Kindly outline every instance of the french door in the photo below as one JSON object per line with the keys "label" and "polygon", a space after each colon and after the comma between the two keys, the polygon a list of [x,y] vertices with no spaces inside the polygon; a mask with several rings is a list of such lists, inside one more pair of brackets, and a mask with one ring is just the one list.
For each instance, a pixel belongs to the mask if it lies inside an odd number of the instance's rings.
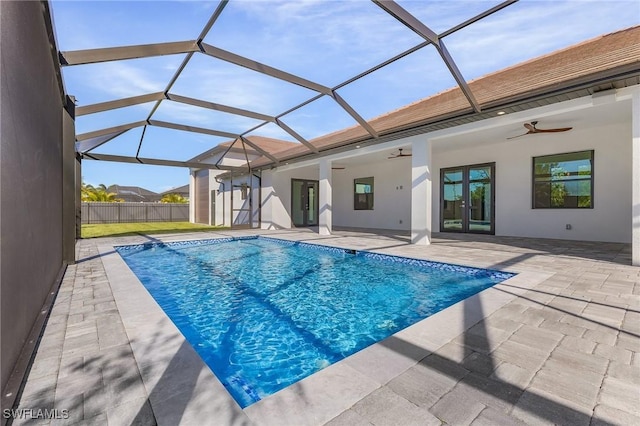
{"label": "french door", "polygon": [[318,205],[318,181],[308,180],[292,179],[291,206],[291,214],[293,226],[299,227],[310,226],[318,226],[318,216],[319,212]]}
{"label": "french door", "polygon": [[457,232],[495,234],[495,163],[487,163],[485,164],[471,165],[441,169],[440,228],[442,232]]}

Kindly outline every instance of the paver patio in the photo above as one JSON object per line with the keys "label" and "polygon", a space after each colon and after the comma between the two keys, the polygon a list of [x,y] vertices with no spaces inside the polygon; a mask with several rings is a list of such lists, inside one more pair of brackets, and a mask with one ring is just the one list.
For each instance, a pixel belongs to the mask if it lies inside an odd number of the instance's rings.
{"label": "paver patio", "polygon": [[[20,400],[20,409],[68,409],[69,419],[27,421],[31,424],[212,424],[328,424],[332,425],[545,424],[640,424],[640,268],[631,266],[629,245],[504,237],[436,234],[432,246],[408,245],[407,237],[339,231],[327,238],[308,231],[244,231],[84,240],[77,242],[78,262],[67,269]],[[520,279],[503,283],[437,314],[420,327],[413,326],[290,387],[243,410],[239,408],[139,284],[131,284],[130,272],[115,264],[120,261],[111,246],[153,240],[173,241],[259,233],[284,238],[518,272]],[[28,423],[17,419],[14,424]]]}

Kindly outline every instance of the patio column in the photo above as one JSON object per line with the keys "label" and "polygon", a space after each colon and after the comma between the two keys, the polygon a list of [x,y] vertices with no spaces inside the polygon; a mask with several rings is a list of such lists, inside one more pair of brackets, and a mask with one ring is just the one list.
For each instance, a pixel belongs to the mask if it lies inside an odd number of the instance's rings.
{"label": "patio column", "polygon": [[332,230],[332,176],[331,161],[326,159],[321,159],[319,165],[319,235],[330,235]]}
{"label": "patio column", "polygon": [[635,90],[632,95],[632,187],[632,221],[631,225],[632,229],[632,265],[636,266],[640,266],[640,90]]}
{"label": "patio column", "polygon": [[432,219],[432,168],[431,141],[419,137],[416,137],[412,143],[412,167],[411,212],[411,244],[428,245],[431,243]]}

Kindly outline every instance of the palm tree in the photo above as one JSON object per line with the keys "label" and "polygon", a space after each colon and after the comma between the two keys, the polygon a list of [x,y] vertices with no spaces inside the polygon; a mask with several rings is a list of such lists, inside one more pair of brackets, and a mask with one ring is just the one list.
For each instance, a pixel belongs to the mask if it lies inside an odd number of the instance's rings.
{"label": "palm tree", "polygon": [[98,187],[95,187],[89,184],[84,184],[83,182],[81,189],[81,200],[85,202],[122,202],[123,200],[117,197],[117,193],[109,192],[106,186],[103,184],[98,185]]}
{"label": "palm tree", "polygon": [[184,204],[188,203],[188,200],[181,195],[176,193],[174,193],[164,194],[160,201],[162,203],[179,203]]}

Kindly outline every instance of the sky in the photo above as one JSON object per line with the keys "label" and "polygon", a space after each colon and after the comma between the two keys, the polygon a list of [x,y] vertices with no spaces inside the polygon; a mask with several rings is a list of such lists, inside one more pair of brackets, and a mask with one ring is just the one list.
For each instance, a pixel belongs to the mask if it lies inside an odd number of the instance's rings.
{"label": "sky", "polygon": [[[272,1],[230,0],[203,42],[330,87],[334,86],[424,41],[420,37],[368,0],[318,0]],[[442,39],[466,81],[597,36],[640,24],[640,2],[609,0],[522,0]],[[107,47],[195,40],[219,3],[215,1],[51,1],[58,48],[61,52]],[[206,100],[275,116],[315,96],[315,92],[198,53],[194,55],[169,93]],[[364,118],[370,119],[455,86],[455,81],[433,46],[428,46],[336,91]],[[66,67],[62,68],[66,92],[76,97],[78,106],[164,91],[185,55],[158,57]],[[82,173],[84,183],[132,185],[159,192],[188,183],[189,169],[83,160]],[[139,157],[187,160],[229,139],[150,126],[145,133]],[[407,0],[396,2],[438,34],[501,2],[478,0]],[[332,98],[324,97],[282,117],[284,122],[307,140],[357,124]],[[163,100],[153,119],[243,134],[261,121]],[[155,103],[148,103],[76,118],[76,134],[146,119]],[[135,157],[141,139],[142,128],[134,128],[91,152]],[[249,134],[296,141],[273,123]]]}

